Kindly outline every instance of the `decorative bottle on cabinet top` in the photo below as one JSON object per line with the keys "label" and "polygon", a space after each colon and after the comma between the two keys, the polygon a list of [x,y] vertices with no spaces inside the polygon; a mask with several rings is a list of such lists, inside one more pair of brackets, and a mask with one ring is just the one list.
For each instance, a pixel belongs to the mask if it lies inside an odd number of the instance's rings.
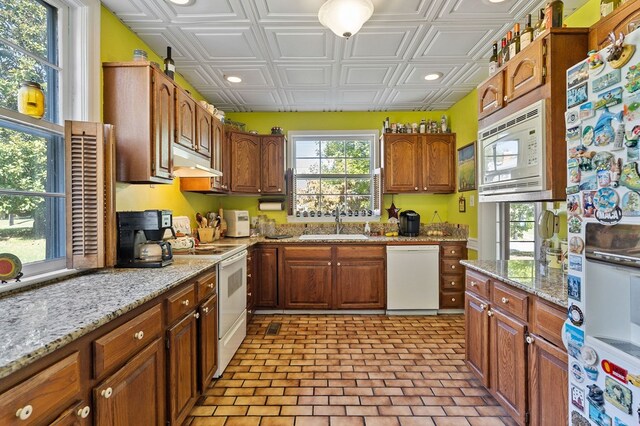
{"label": "decorative bottle on cabinet top", "polygon": [[164,61],[164,71],[167,76],[173,80],[174,78],[175,70],[175,66],[174,62],[171,57],[171,47],[167,47],[167,56]]}

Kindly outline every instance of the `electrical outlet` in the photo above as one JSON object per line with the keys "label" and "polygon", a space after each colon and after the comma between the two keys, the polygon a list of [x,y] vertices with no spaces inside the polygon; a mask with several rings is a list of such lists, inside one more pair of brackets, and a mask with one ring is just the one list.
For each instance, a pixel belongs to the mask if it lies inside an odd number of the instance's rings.
{"label": "electrical outlet", "polygon": [[472,208],[475,204],[475,197],[474,195],[470,195],[469,200],[469,204]]}

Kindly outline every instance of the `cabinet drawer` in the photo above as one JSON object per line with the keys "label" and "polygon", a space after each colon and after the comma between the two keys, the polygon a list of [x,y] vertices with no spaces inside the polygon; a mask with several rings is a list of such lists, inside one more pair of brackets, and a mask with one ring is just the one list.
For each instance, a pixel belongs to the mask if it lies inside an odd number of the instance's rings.
{"label": "cabinet drawer", "polygon": [[168,325],[181,317],[190,310],[194,309],[196,301],[195,292],[195,284],[191,283],[182,290],[173,293],[165,299],[166,301],[167,321]]}
{"label": "cabinet drawer", "polygon": [[484,297],[485,299],[489,299],[489,284],[490,280],[489,277],[485,276],[473,271],[466,271],[466,290],[477,294]]}
{"label": "cabinet drawer", "polygon": [[337,246],[336,251],[338,259],[355,259],[364,258],[368,259],[376,257],[377,258],[384,258],[385,252],[385,246],[361,246]]}
{"label": "cabinet drawer", "polygon": [[160,335],[162,330],[161,306],[157,305],[96,340],[94,342],[94,370],[95,378],[101,377],[104,372],[108,371],[112,368],[121,364]]}
{"label": "cabinet drawer", "polygon": [[216,293],[217,277],[215,270],[202,276],[197,279],[198,293],[198,301],[201,301],[207,298]]}
{"label": "cabinet drawer", "polygon": [[547,303],[536,297],[533,304],[532,320],[531,322],[533,332],[539,335],[559,347],[563,347],[561,335],[563,326],[566,318],[566,311],[558,306]]}
{"label": "cabinet drawer", "polygon": [[74,402],[80,399],[80,364],[78,351],[50,366],[0,395],[0,425],[47,424],[57,417]]}
{"label": "cabinet drawer", "polygon": [[464,291],[460,291],[458,292],[440,292],[440,300],[439,309],[464,309]]}
{"label": "cabinet drawer", "polygon": [[459,274],[453,275],[447,274],[441,276],[440,283],[440,290],[449,292],[454,291],[464,291],[464,276]]}
{"label": "cabinet drawer", "polygon": [[440,255],[442,259],[447,258],[460,259],[464,257],[465,244],[459,243],[461,244],[452,244],[449,243],[445,244],[441,244],[440,249]]}
{"label": "cabinet drawer", "polygon": [[332,247],[330,246],[318,247],[284,247],[284,255],[287,260],[294,259],[326,260],[331,260],[332,254]]}
{"label": "cabinet drawer", "polygon": [[459,259],[441,259],[440,267],[441,267],[440,273],[442,274],[449,273],[447,274],[463,273],[464,269],[464,266],[460,264]]}
{"label": "cabinet drawer", "polygon": [[493,281],[492,300],[492,306],[506,312],[510,313],[526,322],[528,319],[528,302],[529,296],[525,293],[507,285]]}

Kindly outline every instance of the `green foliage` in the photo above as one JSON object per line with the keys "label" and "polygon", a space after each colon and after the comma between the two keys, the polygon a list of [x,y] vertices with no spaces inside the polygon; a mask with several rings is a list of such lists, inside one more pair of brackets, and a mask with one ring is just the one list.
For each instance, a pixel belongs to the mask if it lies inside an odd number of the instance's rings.
{"label": "green foliage", "polygon": [[509,203],[509,218],[510,224],[509,231],[511,240],[517,240],[522,239],[525,233],[533,230],[535,217],[534,203]]}

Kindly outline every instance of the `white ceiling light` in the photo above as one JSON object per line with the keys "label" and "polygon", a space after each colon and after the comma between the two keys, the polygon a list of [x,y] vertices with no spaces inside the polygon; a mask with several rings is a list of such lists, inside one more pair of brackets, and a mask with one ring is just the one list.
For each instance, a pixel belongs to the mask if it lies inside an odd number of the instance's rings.
{"label": "white ceiling light", "polygon": [[225,79],[230,82],[233,83],[238,83],[242,82],[242,79],[240,77],[231,75],[229,76],[225,76]]}
{"label": "white ceiling light", "polygon": [[425,75],[424,79],[428,81],[433,81],[438,79],[442,77],[444,75],[440,72],[435,72],[437,73],[432,73]]}
{"label": "white ceiling light", "polygon": [[196,1],[194,0],[167,0],[171,3],[181,6],[188,6],[194,3]]}
{"label": "white ceiling light", "polygon": [[374,9],[371,0],[329,0],[323,4],[319,10],[318,15],[319,20],[322,25],[328,28],[337,35],[347,39],[359,31],[364,23],[372,16]]}

